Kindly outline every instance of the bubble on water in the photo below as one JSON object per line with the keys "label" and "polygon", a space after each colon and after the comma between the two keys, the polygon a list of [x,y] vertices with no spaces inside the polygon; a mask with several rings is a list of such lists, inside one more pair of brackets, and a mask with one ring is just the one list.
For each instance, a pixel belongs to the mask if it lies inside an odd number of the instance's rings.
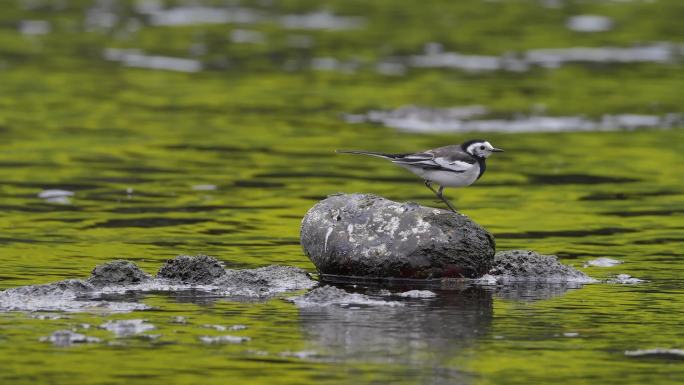
{"label": "bubble on water", "polygon": [[572,31],[581,32],[604,32],[612,29],[613,25],[612,19],[608,17],[599,15],[577,15],[569,18],[566,22],[566,27]]}

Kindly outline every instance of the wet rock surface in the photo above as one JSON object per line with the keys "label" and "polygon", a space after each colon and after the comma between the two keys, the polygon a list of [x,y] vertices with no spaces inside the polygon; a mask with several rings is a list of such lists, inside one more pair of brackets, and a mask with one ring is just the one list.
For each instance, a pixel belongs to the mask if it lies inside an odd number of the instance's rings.
{"label": "wet rock surface", "polygon": [[403,302],[389,301],[382,299],[374,299],[365,294],[355,293],[351,293],[345,290],[332,286],[323,286],[314,289],[300,296],[287,298],[301,308],[312,307],[327,307],[332,305],[345,306],[353,305],[374,306],[403,306]]}
{"label": "wet rock surface", "polygon": [[305,270],[290,266],[273,265],[260,268],[245,270],[226,270],[224,275],[216,280],[216,284],[221,287],[231,287],[235,293],[245,293],[250,296],[258,296],[269,295],[285,291],[312,287],[316,284]]}
{"label": "wet rock surface", "polygon": [[126,285],[137,284],[151,279],[151,276],[143,271],[136,265],[130,261],[120,260],[105,263],[97,266],[92,270],[91,275],[87,282],[97,287],[116,285]]}
{"label": "wet rock surface", "polygon": [[371,194],[342,194],[329,197],[312,207],[303,219],[301,231],[301,243],[305,253],[311,260],[325,280],[327,275],[423,279],[447,277],[461,277],[474,278],[485,274],[492,266],[495,249],[494,239],[486,230],[465,216],[440,209],[426,207],[413,203],[398,203]]}
{"label": "wet rock surface", "polygon": [[117,313],[149,309],[148,305],[137,302],[135,296],[129,294],[151,292],[192,292],[194,297],[237,297],[253,299],[265,298],[285,291],[311,288],[317,284],[303,269],[286,266],[268,266],[263,268],[239,270],[224,270],[222,263],[213,257],[203,256],[180,256],[164,264],[154,279],[131,262],[118,260],[97,266],[87,280],[71,279],[48,284],[24,286],[0,291],[0,311],[55,311],[78,312],[95,310],[99,312]]}
{"label": "wet rock surface", "polygon": [[173,259],[168,260],[160,269],[157,274],[157,278],[163,278],[185,283],[210,283],[225,274],[225,270],[223,264],[215,258],[207,256],[180,256]]}
{"label": "wet rock surface", "polygon": [[492,267],[485,279],[489,279],[498,283],[517,282],[573,283],[590,283],[596,281],[584,273],[570,266],[560,263],[555,255],[544,255],[528,250],[511,250],[496,253]]}

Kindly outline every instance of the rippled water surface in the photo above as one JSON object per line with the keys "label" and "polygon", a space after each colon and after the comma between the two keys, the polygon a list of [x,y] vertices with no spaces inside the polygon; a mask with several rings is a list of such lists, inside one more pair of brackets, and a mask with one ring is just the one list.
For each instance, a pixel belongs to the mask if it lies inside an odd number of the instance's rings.
{"label": "rippled water surface", "polygon": [[[303,291],[264,300],[237,301],[190,292],[131,294],[113,300],[136,300],[154,309],[113,315],[95,308],[85,313],[0,313],[0,381],[4,384],[197,384],[300,384],[304,383],[411,384],[594,384],[679,384],[684,382],[684,357],[677,354],[630,355],[624,352],[655,348],[684,349],[684,170],[684,136],[679,119],[667,127],[609,132],[481,133],[446,132],[422,134],[370,122],[352,123],[344,117],[414,105],[434,109],[480,105],[500,121],[539,116],[576,117],[596,122],[606,115],[672,116],[684,112],[682,50],[684,9],[679,1],[585,2],[561,1],[482,2],[332,2],[284,1],[270,2],[76,1],[14,1],[0,15],[0,289],[86,276],[97,263],[124,257],[153,274],[166,259],[181,254],[213,254],[232,268],[287,264],[315,271],[299,247],[299,224],[308,207],[335,192],[372,192],[396,200],[441,206],[418,179],[382,160],[334,154],[336,148],[400,152],[421,150],[483,135],[506,153],[491,158],[484,179],[464,190],[446,190],[456,207],[495,234],[498,250],[524,248],[555,255],[601,281],[625,273],[647,282],[632,285],[599,283],[580,287],[461,287],[437,290],[432,298],[389,297],[377,288],[348,288],[400,306],[357,304],[305,307],[284,300]],[[524,51],[586,47],[648,47],[664,45],[671,51],[655,60],[567,62],[512,70],[412,67],[409,57],[445,52],[524,59]],[[63,328],[102,340],[63,347],[39,340]],[[595,14],[610,18],[606,28],[586,32],[567,28],[574,16]],[[141,332],[121,336],[101,326],[112,320],[146,320]],[[600,256],[625,262],[611,267],[581,267]],[[214,343],[205,337],[223,336],[250,337]]]}

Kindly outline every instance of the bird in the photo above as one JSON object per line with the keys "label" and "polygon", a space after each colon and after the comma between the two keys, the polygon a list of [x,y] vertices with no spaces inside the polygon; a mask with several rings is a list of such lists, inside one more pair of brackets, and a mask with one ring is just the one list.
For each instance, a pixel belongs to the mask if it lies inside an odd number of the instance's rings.
{"label": "bird", "polygon": [[[336,150],[337,153],[344,154],[367,155],[386,159],[408,170],[422,178],[426,186],[456,214],[456,208],[443,194],[445,187],[462,187],[469,186],[482,177],[486,169],[486,160],[492,153],[505,151],[495,147],[485,139],[472,139],[459,144],[449,145],[414,153],[399,153],[395,154],[369,151],[347,150]],[[437,190],[433,187],[433,183],[439,186]]]}

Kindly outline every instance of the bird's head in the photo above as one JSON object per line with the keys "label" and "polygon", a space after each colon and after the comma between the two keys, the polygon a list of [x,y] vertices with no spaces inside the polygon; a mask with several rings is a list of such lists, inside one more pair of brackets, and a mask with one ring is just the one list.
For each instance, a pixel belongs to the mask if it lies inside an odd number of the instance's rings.
{"label": "bird's head", "polygon": [[488,141],[480,139],[476,139],[474,140],[470,140],[465,142],[461,145],[463,150],[464,151],[473,156],[480,158],[487,158],[494,152],[503,152],[504,150],[497,148],[493,147]]}

